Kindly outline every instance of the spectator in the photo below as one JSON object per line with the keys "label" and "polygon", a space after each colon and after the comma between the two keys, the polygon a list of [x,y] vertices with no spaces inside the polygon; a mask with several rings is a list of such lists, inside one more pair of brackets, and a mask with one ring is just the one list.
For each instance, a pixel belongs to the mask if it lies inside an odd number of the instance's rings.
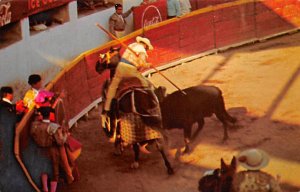
{"label": "spectator", "polygon": [[128,12],[123,13],[123,6],[120,4],[115,4],[115,8],[116,12],[112,15],[110,16],[109,21],[109,30],[112,34],[118,38],[120,38],[124,36],[125,34],[126,21],[125,18],[129,16],[132,12],[134,7],[130,7],[132,8],[127,11]]}
{"label": "spectator", "polygon": [[152,3],[157,2],[157,0],[142,0],[144,1],[140,4],[143,5],[144,5]]}
{"label": "spectator", "polygon": [[232,187],[232,192],[258,192],[256,191],[263,192],[281,192],[281,189],[279,185],[277,180],[275,179],[269,174],[259,170],[267,166],[269,162],[269,158],[267,154],[263,150],[255,149],[250,149],[241,152],[238,156],[238,163],[243,167],[247,169],[246,171],[242,171],[237,173],[233,178]]}
{"label": "spectator", "polygon": [[180,6],[179,0],[168,0],[167,3],[167,18],[170,19],[175,17],[179,17],[181,15]]}
{"label": "spectator", "polygon": [[191,12],[191,7],[190,0],[178,0],[180,1],[180,5],[181,15],[183,15]]}
{"label": "spectator", "polygon": [[93,10],[96,8],[94,7],[101,5],[105,7],[108,7],[108,1],[106,0],[77,0],[78,9],[82,9],[87,8]]}
{"label": "spectator", "polygon": [[11,87],[5,86],[6,87],[1,87],[0,92],[0,104],[1,112],[2,114],[2,110],[8,111],[8,112],[12,113],[16,113],[15,108],[15,104],[14,106],[12,102],[13,98],[13,89]]}
{"label": "spectator", "polygon": [[42,80],[40,75],[36,74],[31,74],[28,79],[28,83],[31,87],[31,89],[27,91],[23,99],[23,102],[26,107],[30,110],[34,108],[35,103],[34,102],[35,97],[37,96],[39,92],[42,87]]}
{"label": "spectator", "polygon": [[46,28],[50,26],[51,26],[53,21],[51,13],[51,9],[50,11],[39,12],[39,13],[29,16],[29,18],[30,28],[36,31],[40,31],[48,29]]}

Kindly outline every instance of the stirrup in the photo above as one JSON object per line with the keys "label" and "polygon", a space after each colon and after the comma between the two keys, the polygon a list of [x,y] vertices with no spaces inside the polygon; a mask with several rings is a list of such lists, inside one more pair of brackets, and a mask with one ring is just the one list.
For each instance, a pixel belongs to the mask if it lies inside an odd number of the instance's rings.
{"label": "stirrup", "polygon": [[102,128],[107,129],[109,132],[111,128],[110,122],[110,119],[108,115],[106,114],[101,114],[101,124]]}

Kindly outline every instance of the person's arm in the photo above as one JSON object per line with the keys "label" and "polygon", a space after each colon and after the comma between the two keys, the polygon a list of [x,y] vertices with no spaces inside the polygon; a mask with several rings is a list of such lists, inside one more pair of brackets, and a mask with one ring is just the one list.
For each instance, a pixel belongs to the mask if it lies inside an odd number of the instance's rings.
{"label": "person's arm", "polygon": [[140,52],[137,60],[138,64],[138,68],[148,68],[150,67],[150,63],[147,62],[147,54],[142,52],[141,54]]}
{"label": "person's arm", "polygon": [[132,12],[134,8],[135,7],[131,7],[128,11],[122,14],[122,17],[125,18],[129,16]]}
{"label": "person's arm", "polygon": [[114,29],[116,21],[116,18],[115,20],[114,15],[112,15],[109,19],[109,29],[110,33],[112,33],[115,37],[116,35],[116,33]]}

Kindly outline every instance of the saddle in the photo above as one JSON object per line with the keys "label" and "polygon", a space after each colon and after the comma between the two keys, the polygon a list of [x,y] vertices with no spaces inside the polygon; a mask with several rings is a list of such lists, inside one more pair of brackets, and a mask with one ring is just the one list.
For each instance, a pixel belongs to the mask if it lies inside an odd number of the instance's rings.
{"label": "saddle", "polygon": [[[151,117],[157,116],[158,112],[160,117],[160,111],[158,99],[151,88],[147,86],[147,87],[143,86],[138,78],[125,78],[120,84],[118,88],[116,96],[118,103],[125,97],[127,97],[127,102],[128,102],[132,103],[131,104],[130,108],[126,107],[126,110],[131,111],[131,112],[141,116],[146,116]],[[140,96],[143,95],[143,99],[137,97],[139,97]],[[140,102],[143,101],[142,103]],[[124,106],[123,109],[125,108]]]}
{"label": "saddle", "polygon": [[147,87],[146,87],[141,84],[139,79],[134,77],[129,77],[131,78],[124,78],[120,83],[117,90],[116,98],[121,98],[122,96],[130,91],[137,89],[143,89],[147,90],[151,88]]}

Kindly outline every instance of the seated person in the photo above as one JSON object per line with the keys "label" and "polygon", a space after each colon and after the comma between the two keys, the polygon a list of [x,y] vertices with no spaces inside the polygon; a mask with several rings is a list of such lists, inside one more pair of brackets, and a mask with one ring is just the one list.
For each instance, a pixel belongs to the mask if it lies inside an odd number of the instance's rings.
{"label": "seated person", "polygon": [[257,149],[249,149],[241,152],[238,156],[238,163],[243,167],[247,169],[246,171],[241,171],[234,175],[232,184],[232,188],[231,192],[280,192],[282,191],[277,180],[275,179],[269,174],[260,170],[261,169],[267,166],[269,162],[269,158],[267,154],[263,150]]}
{"label": "seated person", "polygon": [[51,10],[47,11],[40,12],[36,14],[29,16],[29,21],[31,29],[36,30],[34,31],[39,31],[46,30],[48,26],[51,26],[53,22]]}

